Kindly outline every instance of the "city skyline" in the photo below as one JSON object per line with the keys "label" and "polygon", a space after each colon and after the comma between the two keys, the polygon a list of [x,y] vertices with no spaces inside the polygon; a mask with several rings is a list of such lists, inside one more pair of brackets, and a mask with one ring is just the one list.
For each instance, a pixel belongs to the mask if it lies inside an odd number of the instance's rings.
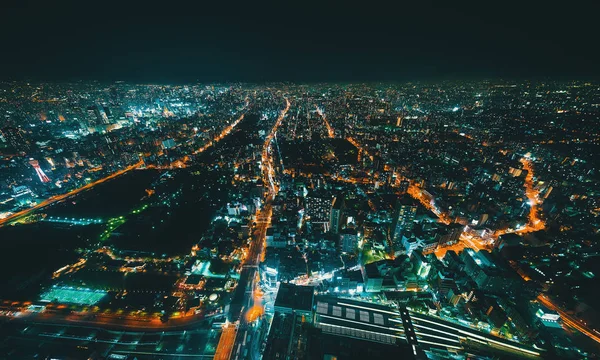
{"label": "city skyline", "polygon": [[99,2],[22,0],[0,4],[0,240],[0,359],[180,360],[355,360],[396,358],[417,360],[596,359],[600,356],[600,151],[600,56],[596,44],[598,3],[436,1],[400,2],[284,1],[206,2]]}
{"label": "city skyline", "polygon": [[245,83],[167,85],[85,81],[55,83],[1,82],[0,177],[0,270],[0,335],[0,353],[17,359],[43,356],[104,359],[169,358],[259,359],[396,356],[419,359],[441,356],[532,359],[587,358],[598,354],[597,262],[599,217],[597,160],[600,83],[593,81],[527,80],[466,80],[459,81],[392,83],[249,84]]}

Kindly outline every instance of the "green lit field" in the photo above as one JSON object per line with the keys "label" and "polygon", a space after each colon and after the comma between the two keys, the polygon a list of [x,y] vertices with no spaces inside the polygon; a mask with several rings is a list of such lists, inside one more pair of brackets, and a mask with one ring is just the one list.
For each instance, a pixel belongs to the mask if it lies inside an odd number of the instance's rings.
{"label": "green lit field", "polygon": [[42,294],[40,299],[47,301],[67,304],[90,305],[97,304],[107,293],[103,291],[78,288],[62,287],[53,287],[53,288]]}

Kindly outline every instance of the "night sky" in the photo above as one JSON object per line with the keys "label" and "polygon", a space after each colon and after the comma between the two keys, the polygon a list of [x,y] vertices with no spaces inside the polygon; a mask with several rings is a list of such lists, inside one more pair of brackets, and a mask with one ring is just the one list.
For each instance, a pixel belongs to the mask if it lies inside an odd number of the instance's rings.
{"label": "night sky", "polygon": [[554,2],[524,1],[445,2],[441,5],[426,1],[402,2],[296,1],[265,2],[197,1],[192,5],[174,1],[131,3],[127,1],[2,1],[0,23],[0,79],[22,79],[64,81],[82,79],[152,82],[237,81],[398,81],[455,78],[509,77],[599,77],[598,23],[599,2],[561,1],[561,7],[553,7]]}

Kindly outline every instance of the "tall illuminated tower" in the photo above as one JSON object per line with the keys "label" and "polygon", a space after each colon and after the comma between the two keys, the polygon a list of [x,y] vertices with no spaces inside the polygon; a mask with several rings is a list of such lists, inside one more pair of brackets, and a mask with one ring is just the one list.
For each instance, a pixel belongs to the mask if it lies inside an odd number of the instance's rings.
{"label": "tall illuminated tower", "polygon": [[40,167],[38,161],[33,159],[30,159],[29,163],[32,165],[36,172],[39,178],[42,183],[46,183],[50,182],[50,180]]}

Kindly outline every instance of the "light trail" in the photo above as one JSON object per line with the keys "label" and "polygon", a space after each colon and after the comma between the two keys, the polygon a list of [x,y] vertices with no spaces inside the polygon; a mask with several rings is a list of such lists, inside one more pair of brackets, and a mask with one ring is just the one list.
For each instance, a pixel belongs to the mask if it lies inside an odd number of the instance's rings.
{"label": "light trail", "polygon": [[[391,334],[372,331],[360,329],[359,331],[364,333],[368,333],[370,334],[387,336],[396,338],[406,340],[406,337],[402,335],[397,335]],[[357,329],[356,328],[338,325],[331,324],[327,323],[320,323],[317,325],[331,327],[356,331]]]}
{"label": "light trail", "polygon": [[242,114],[240,117],[231,124],[224,128],[221,133],[208,143],[196,150],[193,154],[196,154],[204,152],[207,149],[217,143],[225,137],[230,134],[233,129],[244,119],[245,115],[246,114]]}
{"label": "light trail", "polygon": [[360,151],[364,152],[371,160],[372,161],[374,160],[374,156],[371,154],[361,145],[353,138],[349,136],[345,139],[353,145]]}
{"label": "light trail", "polygon": [[230,358],[236,338],[237,332],[236,326],[232,324],[227,324],[223,329],[215,354],[213,359],[218,360],[227,360]]}
{"label": "light trail", "polygon": [[278,129],[290,108],[290,103],[288,99],[286,99],[286,107],[282,110],[273,127],[271,131],[267,136],[265,140],[264,147],[261,158],[262,162],[263,177],[269,185],[270,192],[269,196],[274,196],[278,193],[278,188],[273,179],[275,174],[273,165],[272,160],[269,155],[270,155],[270,148],[271,142],[275,135]]}
{"label": "light trail", "polygon": [[[265,139],[264,146],[261,157],[262,166],[261,167],[263,179],[265,183],[269,184],[264,207],[260,211],[259,216],[264,220],[259,222],[259,226],[254,236],[248,252],[248,256],[245,258],[242,272],[250,271],[249,281],[243,284],[239,283],[237,286],[244,290],[244,299],[242,302],[244,306],[239,318],[239,325],[234,327],[228,335],[233,337],[230,348],[230,339],[224,340],[223,346],[219,343],[220,354],[230,354],[227,356],[232,356],[232,350],[237,349],[236,354],[243,352],[245,348],[255,340],[247,340],[248,332],[250,332],[250,338],[254,339],[256,328],[252,328],[248,325],[257,320],[265,312],[262,303],[262,292],[260,291],[258,274],[255,269],[263,259],[264,255],[266,235],[267,230],[271,223],[272,211],[271,202],[277,193],[278,188],[274,181],[275,173],[270,151],[271,142],[289,110],[291,105],[288,99],[286,99],[286,105],[277,118],[273,127]],[[215,359],[226,359],[226,357],[219,357],[215,356]],[[236,316],[239,314],[232,314]]]}
{"label": "light trail", "polygon": [[316,112],[320,115],[324,122],[326,126],[328,132],[328,136],[331,138],[334,138],[335,134],[334,130],[333,129],[330,124],[326,118],[325,114],[315,105],[316,109]]}
{"label": "light trail", "polygon": [[539,216],[538,207],[540,204],[539,195],[539,191],[534,188],[533,183],[534,172],[530,161],[524,158],[520,160],[523,165],[523,169],[527,171],[528,173],[525,179],[525,192],[529,202],[530,206],[530,212],[528,217],[529,221],[527,225],[528,231],[536,231],[541,230],[545,228],[545,224]]}
{"label": "light trail", "polygon": [[519,161],[523,164],[523,169],[528,172],[524,182],[525,194],[530,205],[530,210],[527,223],[524,227],[513,230],[509,229],[499,230],[495,232],[494,237],[498,237],[505,234],[512,233],[517,233],[521,234],[533,232],[545,229],[546,225],[539,215],[539,207],[542,203],[539,196],[540,192],[534,188],[533,182],[534,174],[533,168],[530,160],[526,158],[523,158]]}
{"label": "light trail", "polygon": [[124,169],[120,170],[105,177],[61,195],[55,195],[43,201],[31,208],[24,210],[18,212],[1,220],[0,221],[0,227],[14,221],[35,211],[46,207],[52,204],[78,194],[84,191],[88,190],[97,185],[117,177],[142,166],[144,163],[141,159],[139,162]]}
{"label": "light trail", "polygon": [[[262,305],[263,293],[259,287],[255,286],[253,290],[253,299],[254,305],[247,311],[246,316],[246,320],[249,322],[253,322],[255,321],[264,314],[264,308]],[[260,280],[258,271],[255,274],[255,284],[257,284]]]}
{"label": "light trail", "polygon": [[419,340],[419,343],[421,343],[438,346],[448,348],[459,350],[461,350],[464,348],[455,346],[434,342],[423,340]]}
{"label": "light trail", "polygon": [[178,358],[182,357],[199,358],[197,357],[206,358],[210,358],[217,359],[211,355],[191,354],[171,353],[155,352],[133,351],[114,351],[114,353],[123,354],[127,354],[127,355],[131,354],[148,355],[157,356],[160,358],[164,356],[176,357]]}
{"label": "light trail", "polygon": [[459,343],[459,340],[435,335],[421,332],[417,331],[415,331],[415,334],[421,337],[430,337],[432,338],[450,342]]}
{"label": "light trail", "polygon": [[381,329],[402,332],[403,334],[404,330],[405,329],[400,328],[388,327],[359,321],[346,319],[338,317],[322,314],[318,314],[319,317],[329,319],[333,319],[333,320],[345,322],[357,324],[364,326],[368,326]]}
{"label": "light trail", "polygon": [[562,319],[564,323],[568,326],[577,330],[591,339],[599,343],[600,343],[600,336],[596,335],[594,329],[589,328],[579,320],[563,311],[556,305],[552,302],[550,298],[543,294],[537,296],[537,300],[549,309],[558,312]]}
{"label": "light trail", "polygon": [[445,213],[441,211],[434,205],[432,200],[428,200],[420,188],[416,186],[411,184],[408,189],[407,193],[416,200],[420,202],[423,206],[431,211],[438,217],[439,221],[447,225],[451,223],[449,216]]}
{"label": "light trail", "polygon": [[[244,118],[246,114],[243,114],[238,118],[231,124],[226,127],[216,136],[208,142],[199,148],[195,150],[192,154],[196,155],[201,153],[205,151],[217,143],[230,134],[233,130]],[[174,161],[167,166],[161,168],[169,169],[178,168],[185,168],[188,161],[190,161],[190,156],[186,155],[181,158]]]}

